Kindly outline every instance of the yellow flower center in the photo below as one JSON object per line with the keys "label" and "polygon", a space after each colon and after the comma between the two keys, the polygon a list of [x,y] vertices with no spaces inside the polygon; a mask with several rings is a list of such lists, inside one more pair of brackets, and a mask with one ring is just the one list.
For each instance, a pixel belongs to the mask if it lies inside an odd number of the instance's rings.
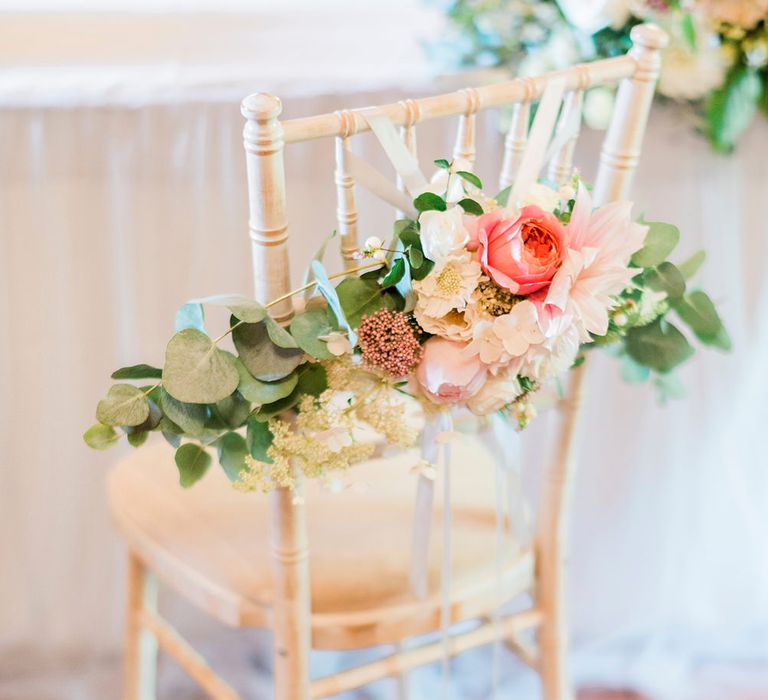
{"label": "yellow flower center", "polygon": [[462,276],[453,266],[447,265],[440,273],[436,281],[437,288],[445,295],[455,295],[460,291],[462,284]]}

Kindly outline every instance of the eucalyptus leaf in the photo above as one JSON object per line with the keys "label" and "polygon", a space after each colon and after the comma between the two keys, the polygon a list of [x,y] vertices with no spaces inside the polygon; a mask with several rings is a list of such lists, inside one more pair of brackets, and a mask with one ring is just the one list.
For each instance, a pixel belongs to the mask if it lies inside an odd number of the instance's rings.
{"label": "eucalyptus leaf", "polygon": [[[156,402],[148,397],[149,413],[147,419],[140,424],[127,429],[130,431],[151,431],[157,428],[163,416],[163,413]],[[154,395],[159,397],[159,393]],[[159,391],[160,387],[157,388]]]}
{"label": "eucalyptus leaf", "polygon": [[175,321],[175,327],[176,333],[187,328],[193,328],[205,333],[204,320],[204,310],[202,304],[194,302],[190,302],[180,307],[176,314]]}
{"label": "eucalyptus leaf", "polygon": [[139,431],[135,430],[127,433],[127,440],[130,445],[135,448],[141,447],[146,441],[148,437],[149,433],[146,431]]}
{"label": "eucalyptus leaf", "polygon": [[150,416],[150,410],[148,398],[140,389],[132,385],[124,384],[116,384],[110,388],[107,397],[97,404],[96,417],[99,422],[108,426],[135,426],[144,422]]}
{"label": "eucalyptus leaf", "polygon": [[338,289],[332,285],[325,269],[321,263],[317,261],[313,261],[311,265],[316,279],[318,289],[327,302],[336,319],[339,328],[347,332],[350,342],[354,346],[357,342],[357,337],[353,330],[353,324],[346,318],[345,311],[338,294]]}
{"label": "eucalyptus leaf", "polygon": [[620,372],[624,381],[630,384],[638,384],[646,382],[650,376],[651,371],[649,367],[638,363],[626,354],[621,357],[620,364]]}
{"label": "eucalyptus leaf", "polygon": [[259,461],[272,464],[273,460],[266,452],[273,442],[273,436],[266,422],[259,421],[256,417],[252,416],[248,419],[247,428],[247,445],[249,452],[253,458]]}
{"label": "eucalyptus leaf", "polygon": [[675,310],[680,317],[703,343],[716,346],[726,350],[730,349],[731,344],[720,317],[713,303],[706,293],[697,290],[686,295],[674,305]]}
{"label": "eucalyptus leaf", "polygon": [[372,314],[383,308],[398,310],[400,297],[387,290],[382,289],[376,280],[352,277],[344,280],[337,288],[338,295],[346,317],[349,323],[354,327],[358,326],[363,316]]}
{"label": "eucalyptus leaf", "polygon": [[248,451],[245,438],[237,432],[229,432],[222,436],[217,445],[219,461],[226,474],[230,481],[234,482],[239,480],[240,473],[247,468],[245,460]]}
{"label": "eucalyptus leaf", "polygon": [[291,322],[291,333],[301,349],[310,355],[318,359],[331,359],[335,357],[328,350],[326,341],[320,340],[320,337],[328,335],[334,331],[327,308],[314,307],[296,315]]}
{"label": "eucalyptus leaf", "polygon": [[691,279],[698,271],[706,258],[706,253],[702,250],[694,254],[684,262],[678,265],[678,268],[686,280]]}
{"label": "eucalyptus leaf", "polygon": [[654,385],[657,391],[657,399],[661,405],[665,405],[669,400],[676,399],[681,399],[685,397],[686,393],[682,384],[674,373],[657,375],[654,381]]}
{"label": "eucalyptus leaf", "polygon": [[408,255],[409,261],[411,268],[417,270],[424,264],[425,258],[423,252],[419,249],[412,246],[408,248]]}
{"label": "eucalyptus leaf", "polygon": [[[233,340],[241,361],[248,371],[254,378],[264,381],[273,381],[282,379],[290,374],[304,359],[304,353],[301,349],[285,348],[280,347],[271,340],[265,322],[251,324],[247,323],[239,325],[233,332]],[[237,378],[236,387],[240,382],[240,376],[233,364],[234,374]]]}
{"label": "eucalyptus leaf", "polygon": [[223,420],[226,427],[234,429],[241,427],[245,422],[251,410],[250,402],[246,401],[237,391],[230,396],[216,403],[214,410]]}
{"label": "eucalyptus leaf", "polygon": [[146,364],[136,364],[138,365],[129,366],[118,369],[111,374],[111,379],[122,380],[126,379],[131,380],[154,378],[162,378],[162,370]]}
{"label": "eucalyptus leaf", "polygon": [[276,381],[267,382],[258,380],[253,377],[238,358],[236,365],[240,378],[240,382],[238,386],[238,392],[247,400],[260,405],[273,402],[290,394],[296,386],[298,378],[295,371],[284,378]]}
{"label": "eucalyptus leaf", "polygon": [[481,216],[484,212],[482,207],[479,203],[472,199],[469,198],[465,198],[458,201],[458,205],[468,214],[476,216]]}
{"label": "eucalyptus leaf", "polygon": [[483,187],[482,182],[476,175],[470,172],[466,171],[457,171],[457,175],[475,187],[482,190]]}
{"label": "eucalyptus leaf", "polygon": [[181,487],[188,488],[202,478],[210,466],[212,460],[210,455],[201,445],[194,443],[186,443],[178,448],[175,453],[175,462],[179,471],[180,479]]}
{"label": "eucalyptus leaf", "polygon": [[498,193],[494,198],[498,204],[502,207],[506,207],[508,202],[509,197],[513,186],[507,186]]}
{"label": "eucalyptus leaf", "polygon": [[398,257],[393,260],[391,267],[381,281],[381,286],[384,288],[395,286],[403,277],[405,273],[406,264],[402,257]]}
{"label": "eucalyptus leaf", "polygon": [[163,384],[167,392],[178,400],[187,403],[213,403],[229,395],[237,388],[239,377],[230,356],[219,349],[210,337],[195,329],[187,328],[174,335],[167,345],[163,375]]}
{"label": "eucalyptus leaf", "polygon": [[656,266],[665,261],[679,241],[680,233],[678,228],[670,224],[662,222],[643,222],[649,229],[643,247],[632,256],[631,263],[637,267],[648,268]]}
{"label": "eucalyptus leaf", "polygon": [[83,438],[87,445],[94,449],[103,450],[107,449],[116,443],[119,439],[119,434],[110,426],[104,425],[100,423],[96,423],[83,433]]}
{"label": "eucalyptus leaf", "polygon": [[689,358],[693,353],[693,349],[685,337],[674,325],[663,319],[658,319],[652,323],[645,326],[633,328],[627,333],[626,340],[627,351],[633,360],[640,364],[660,372],[668,372]]}
{"label": "eucalyptus leaf", "polygon": [[441,196],[431,192],[425,192],[414,198],[414,207],[420,212],[433,210],[444,211],[448,208],[446,202]]}
{"label": "eucalyptus leaf", "polygon": [[[202,404],[180,402],[163,389],[160,394],[160,406],[167,418],[189,435],[195,437],[201,435],[209,414],[209,408]],[[174,432],[165,427],[164,432]]]}
{"label": "eucalyptus leaf", "polygon": [[178,433],[163,431],[161,434],[166,441],[169,445],[175,448],[179,447],[181,443],[181,438]]}
{"label": "eucalyptus leaf", "polygon": [[681,297],[685,293],[686,285],[685,278],[678,268],[672,263],[665,261],[660,264],[656,267],[648,271],[645,277],[645,284],[654,291],[665,292],[670,299],[676,299]]}
{"label": "eucalyptus leaf", "polygon": [[762,81],[757,71],[753,68],[739,62],[730,69],[722,86],[710,94],[706,111],[708,134],[712,147],[719,151],[728,153],[732,150],[741,134],[751,122],[757,109],[758,102],[763,91]]}
{"label": "eucalyptus leaf", "polygon": [[302,367],[298,374],[298,382],[293,392],[288,396],[273,403],[262,406],[256,413],[252,414],[257,420],[265,421],[292,408],[298,403],[302,396],[309,395],[317,396],[327,389],[327,377],[324,367],[319,364],[309,363]]}
{"label": "eucalyptus leaf", "polygon": [[283,348],[294,349],[299,347],[296,341],[289,332],[284,329],[280,324],[268,315],[265,319],[266,327],[271,340],[278,346]]}

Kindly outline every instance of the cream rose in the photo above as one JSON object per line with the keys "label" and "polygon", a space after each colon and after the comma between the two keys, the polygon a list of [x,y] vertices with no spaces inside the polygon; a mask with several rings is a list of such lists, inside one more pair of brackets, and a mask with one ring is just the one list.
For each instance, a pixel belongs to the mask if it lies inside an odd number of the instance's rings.
{"label": "cream rose", "polygon": [[469,235],[464,225],[463,210],[457,206],[443,211],[428,211],[422,212],[419,218],[421,242],[424,253],[429,260],[438,261],[463,248],[469,240]]}

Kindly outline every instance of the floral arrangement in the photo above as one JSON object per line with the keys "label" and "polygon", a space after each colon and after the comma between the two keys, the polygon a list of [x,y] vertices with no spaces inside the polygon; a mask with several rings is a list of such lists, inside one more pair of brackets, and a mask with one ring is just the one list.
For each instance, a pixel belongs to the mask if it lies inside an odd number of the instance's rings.
{"label": "floral arrangement", "polygon": [[[442,43],[431,46],[440,62],[454,62],[457,58],[464,65],[505,67],[516,75],[535,75],[569,66],[578,61],[619,55],[631,48],[630,31],[637,23],[652,21],[664,28],[670,36],[670,44],[665,53],[658,88],[661,95],[692,107],[693,120],[699,130],[706,134],[713,148],[724,153],[731,150],[758,110],[768,117],[768,0],[599,0],[588,2],[581,0],[453,0],[448,2],[446,12],[454,31]],[[612,94],[610,88],[601,87],[588,91],[585,105],[585,120],[595,128],[604,128],[611,112]]]}
{"label": "floral arrangement", "polygon": [[[176,316],[176,332],[167,345],[163,369],[143,364],[122,368],[111,374],[117,382],[96,408],[97,423],[84,433],[86,443],[102,450],[124,437],[136,448],[153,432],[160,432],[174,448],[182,486],[194,484],[208,470],[215,449],[222,468],[240,490],[261,490],[294,485],[294,464],[307,476],[324,479],[374,454],[371,430],[391,444],[407,447],[415,442],[414,407],[431,412],[459,406],[481,416],[501,411],[522,429],[534,416],[540,390],[583,361],[589,348],[608,345],[621,360],[623,375],[631,381],[644,381],[653,375],[662,391],[677,393],[669,373],[693,354],[693,346],[671,320],[674,312],[702,343],[727,349],[730,341],[714,306],[705,292],[688,289],[688,281],[703,261],[703,252],[677,267],[666,259],[679,239],[678,229],[666,223],[633,221],[630,202],[614,202],[594,210],[589,189],[577,176],[560,189],[539,181],[519,201],[509,202],[509,187],[492,198],[484,194],[481,181],[463,163],[440,160],[429,188],[414,199],[417,218],[397,220],[391,242],[369,237],[354,268],[331,276],[324,270],[321,252],[311,264],[311,278],[298,289],[264,305],[241,296],[212,297],[185,303]],[[221,335],[207,333],[204,306],[226,308],[230,322]],[[293,297],[297,310],[288,326],[279,325],[268,313],[269,307]]]}

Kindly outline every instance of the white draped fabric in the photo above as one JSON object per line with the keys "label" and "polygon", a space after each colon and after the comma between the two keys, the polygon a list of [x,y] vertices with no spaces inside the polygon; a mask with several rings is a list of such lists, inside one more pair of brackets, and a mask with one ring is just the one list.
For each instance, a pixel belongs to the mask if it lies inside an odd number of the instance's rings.
{"label": "white draped fabric", "polygon": [[[262,88],[283,94],[287,117],[348,107],[347,88],[371,85],[370,94],[354,96],[354,106],[406,97],[396,73],[333,83],[334,70],[326,64],[322,86],[290,82],[286,65],[259,66],[252,81],[243,63],[225,72],[220,64],[214,71],[126,69],[121,83],[94,89],[88,73],[69,75],[71,91],[43,67],[10,70],[0,84],[0,416],[0,675],[24,658],[98,656],[118,649],[121,611],[123,552],[109,522],[103,485],[108,467],[122,452],[91,453],[80,440],[115,367],[140,361],[160,363],[175,309],[188,298],[229,291],[249,293],[250,275],[239,97]],[[768,234],[764,210],[768,127],[755,123],[732,158],[713,155],[673,108],[656,106],[635,191],[646,218],[674,221],[682,227],[681,259],[703,246],[710,252],[700,280],[720,304],[735,344],[731,356],[705,350],[681,374],[689,396],[660,409],[650,388],[623,385],[614,360],[599,357],[592,367],[582,462],[576,490],[570,588],[577,677],[584,681],[629,682],[675,700],[687,697],[697,664],[708,660],[765,662],[768,652],[768,470],[762,444],[768,344]],[[293,279],[298,281],[318,242],[335,226],[332,142],[292,147],[286,152]],[[451,153],[454,123],[421,127],[418,146],[422,164]],[[546,417],[524,433],[525,475],[533,495],[547,437]],[[501,139],[489,114],[478,147],[480,176],[493,183],[500,163]],[[361,193],[363,235],[386,235],[392,216],[390,208]],[[594,170],[601,134],[584,134],[577,159],[588,177]],[[364,140],[364,156],[386,169],[373,140]],[[434,90],[420,68],[409,89]],[[273,67],[286,78],[268,79]]]}

